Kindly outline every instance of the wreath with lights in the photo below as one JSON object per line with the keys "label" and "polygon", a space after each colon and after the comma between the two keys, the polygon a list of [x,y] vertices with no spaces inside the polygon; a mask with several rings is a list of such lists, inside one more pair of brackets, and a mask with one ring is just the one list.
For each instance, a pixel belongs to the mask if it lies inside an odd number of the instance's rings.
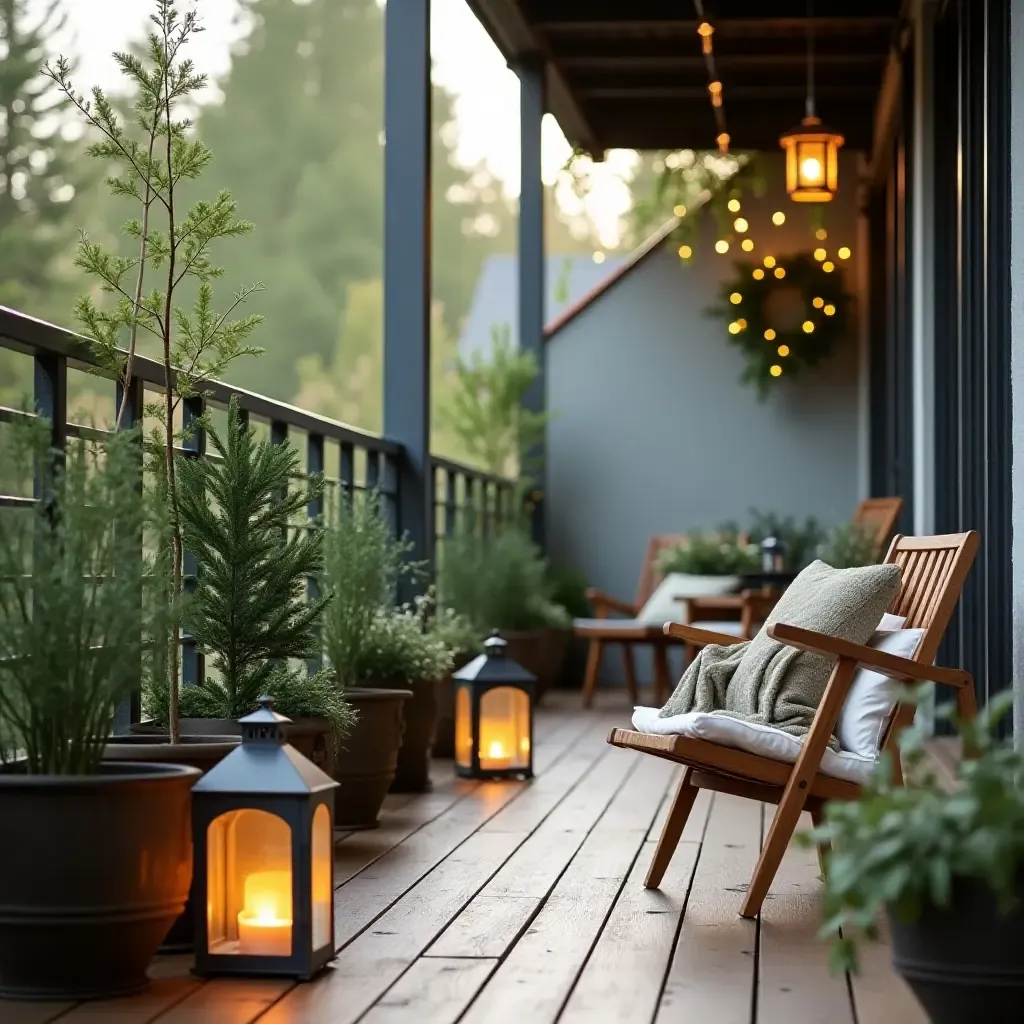
{"label": "wreath with lights", "polygon": [[742,351],[746,364],[740,380],[756,389],[760,400],[767,398],[775,384],[814,367],[829,357],[846,334],[850,300],[845,292],[840,268],[828,260],[820,260],[808,253],[787,257],[766,256],[762,263],[736,262],[737,276],[721,285],[720,302],[708,310],[709,314],[724,319],[728,326],[728,340]]}

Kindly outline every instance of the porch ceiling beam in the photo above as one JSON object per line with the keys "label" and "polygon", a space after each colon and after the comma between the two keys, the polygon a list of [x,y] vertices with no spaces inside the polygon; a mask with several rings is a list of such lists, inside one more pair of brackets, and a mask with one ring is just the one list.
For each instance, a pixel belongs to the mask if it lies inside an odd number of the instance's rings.
{"label": "porch ceiling beam", "polygon": [[[653,55],[639,51],[631,54],[560,56],[560,65],[568,71],[683,71],[706,74],[706,62],[703,55],[685,56],[677,54]],[[758,70],[775,71],[798,71],[806,76],[806,47],[801,54],[773,53],[722,54],[716,55],[716,66],[721,72]],[[875,52],[815,54],[815,70],[826,68],[846,69],[855,68],[881,68],[885,61],[884,53]]]}
{"label": "porch ceiling beam", "polygon": [[[643,101],[648,100],[706,100],[708,87],[697,85],[669,85],[652,83],[646,84],[577,86],[577,92],[584,97],[603,100],[614,99]],[[728,100],[749,102],[754,101],[760,102],[784,99],[796,99],[802,104],[806,94],[806,87],[799,85],[765,85],[727,86],[726,95]],[[816,83],[815,94],[824,109],[822,116],[828,118],[828,101],[838,99],[847,100],[860,99],[873,109],[873,102],[878,90],[876,85],[823,86]]]}
{"label": "porch ceiling beam", "polygon": [[597,137],[585,110],[571,89],[547,42],[536,33],[534,27],[524,15],[522,5],[514,0],[466,0],[467,4],[498,47],[509,66],[514,68],[523,60],[542,60],[545,67],[544,81],[548,111],[553,114],[570,143],[591,153],[595,158],[600,159],[603,153],[603,145]]}

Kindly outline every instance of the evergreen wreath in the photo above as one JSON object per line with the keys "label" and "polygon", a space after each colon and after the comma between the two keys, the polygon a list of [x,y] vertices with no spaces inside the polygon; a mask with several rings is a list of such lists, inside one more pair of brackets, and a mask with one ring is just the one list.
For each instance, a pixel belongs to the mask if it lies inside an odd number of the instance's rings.
{"label": "evergreen wreath", "polygon": [[845,292],[839,266],[830,272],[823,269],[824,264],[807,253],[788,257],[765,257],[764,263],[740,262],[735,264],[737,276],[721,285],[720,301],[706,311],[710,315],[723,318],[728,324],[728,340],[742,351],[747,364],[739,380],[756,388],[760,401],[766,398],[777,381],[789,378],[817,365],[831,355],[846,333],[849,316],[849,297]]}

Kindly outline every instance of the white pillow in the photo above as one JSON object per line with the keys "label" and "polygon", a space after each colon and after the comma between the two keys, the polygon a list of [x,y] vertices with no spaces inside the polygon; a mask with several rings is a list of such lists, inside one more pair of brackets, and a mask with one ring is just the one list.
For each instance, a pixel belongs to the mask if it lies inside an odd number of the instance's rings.
{"label": "white pillow", "polygon": [[686,606],[679,598],[719,596],[731,593],[736,590],[740,582],[737,576],[712,576],[677,573],[669,573],[637,614],[637,619],[642,622],[659,626],[667,622],[684,622]]}
{"label": "white pillow", "polygon": [[[876,757],[885,727],[893,710],[895,703],[892,680],[868,666],[861,666],[857,671],[838,720],[835,735],[842,749],[863,757]],[[867,644],[871,648],[905,658],[913,658],[925,633],[925,629],[902,629],[888,630],[878,629]]]}
{"label": "white pillow", "polygon": [[884,613],[881,620],[876,628],[876,631],[890,631],[903,629],[906,622],[906,617],[894,615],[889,613]]}
{"label": "white pillow", "polygon": [[[723,715],[695,712],[663,718],[659,718],[659,708],[635,707],[631,724],[640,732],[663,735],[681,735],[705,740],[791,764],[795,762],[802,748],[802,740],[775,727],[749,722]],[[867,780],[875,764],[875,756],[864,757],[845,751],[836,752],[827,747],[821,762],[821,773],[846,781],[861,784]]]}

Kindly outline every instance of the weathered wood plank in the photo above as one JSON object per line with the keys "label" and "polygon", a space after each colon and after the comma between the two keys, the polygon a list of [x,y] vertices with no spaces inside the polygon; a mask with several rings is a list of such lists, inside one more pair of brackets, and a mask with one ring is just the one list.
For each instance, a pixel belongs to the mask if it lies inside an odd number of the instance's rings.
{"label": "weathered wood plank", "polygon": [[450,919],[454,917],[525,838],[526,834],[498,832],[476,834],[464,843],[341,952],[329,973],[315,983],[295,988],[262,1019],[260,1024],[328,1024],[352,1024],[400,977]]}
{"label": "weathered wood plank", "polygon": [[400,979],[376,1004],[359,1024],[455,1024],[467,1005],[495,968],[497,961],[492,959],[460,959],[424,958],[416,961]]}
{"label": "weathered wood plank", "polygon": [[191,995],[157,1018],[160,1024],[250,1024],[281,998],[284,994],[294,987],[291,981],[255,979],[251,980],[220,979],[206,982]]}
{"label": "weathered wood plank", "polygon": [[880,942],[863,941],[859,947],[860,970],[858,974],[851,976],[850,980],[858,1024],[889,1024],[897,1021],[901,1024],[928,1024],[928,1018],[907,986],[892,967],[887,925],[884,917],[880,922]]}
{"label": "weathered wood plank", "polygon": [[[712,794],[706,790],[702,790],[698,793],[681,838],[681,842],[701,842],[711,806]],[[672,802],[672,797],[676,790],[678,782],[678,771],[673,774],[668,790],[668,797],[662,804],[650,830],[649,838],[657,840],[661,836]]]}
{"label": "weathered wood plank", "polygon": [[738,917],[740,903],[759,854],[761,838],[761,804],[716,793],[713,800],[682,925],[656,1018],[658,1024],[673,1024],[682,1018],[726,1024],[750,1024],[754,989],[754,959],[757,923]]}
{"label": "weathered wood plank", "polygon": [[[168,977],[155,979],[148,991],[124,999],[99,1001],[80,1004],[69,1013],[59,1018],[61,1024],[148,1024],[194,993],[203,983],[198,979],[186,977]],[[0,1020],[7,1021],[0,1012]]]}
{"label": "weathered wood plank", "polygon": [[661,770],[661,785],[651,785],[651,775],[635,770],[583,844],[528,929],[511,950],[463,1019],[467,1024],[500,1024],[525,1021],[539,1024],[556,1019],[645,840],[671,775]]}
{"label": "weathered wood plank", "polygon": [[59,1002],[55,1001],[39,1002],[19,1002],[0,999],[0,1020],[5,1024],[50,1024],[76,1005],[74,1002]]}
{"label": "weathered wood plank", "polygon": [[[760,932],[759,976],[757,990],[758,1024],[789,1024],[796,1019],[805,1024],[855,1024],[846,979],[829,973],[827,944],[816,937],[822,918],[822,889],[816,853],[792,843],[786,852],[761,913]],[[797,831],[812,828],[809,815],[804,814]]]}

